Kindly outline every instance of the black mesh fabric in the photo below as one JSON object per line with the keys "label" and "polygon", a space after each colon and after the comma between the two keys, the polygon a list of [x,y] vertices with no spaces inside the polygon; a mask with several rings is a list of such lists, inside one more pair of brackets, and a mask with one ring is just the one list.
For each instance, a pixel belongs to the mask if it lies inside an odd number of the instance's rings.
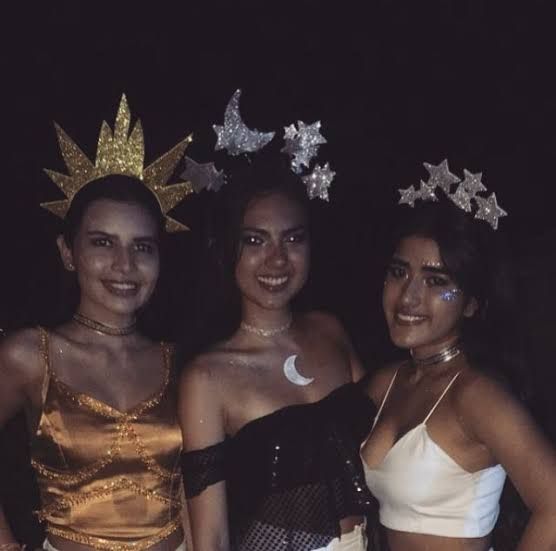
{"label": "black mesh fabric", "polygon": [[359,456],[359,445],[369,431],[376,411],[373,403],[356,384],[350,383],[340,387],[316,403],[289,406],[250,422],[231,438],[214,446],[184,454],[184,477],[187,496],[200,494],[209,484],[226,479],[232,546],[235,551],[302,551],[323,547],[340,534],[339,520],[352,515],[363,515],[373,500],[367,489]]}

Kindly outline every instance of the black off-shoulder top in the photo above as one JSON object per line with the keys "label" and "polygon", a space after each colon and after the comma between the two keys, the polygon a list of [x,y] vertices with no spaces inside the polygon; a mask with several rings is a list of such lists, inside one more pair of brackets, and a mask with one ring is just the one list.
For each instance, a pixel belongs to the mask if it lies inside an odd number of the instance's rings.
{"label": "black off-shoulder top", "polygon": [[356,383],[348,383],[336,389],[318,402],[288,406],[246,424],[233,436],[213,446],[184,453],[182,462],[186,495],[193,498],[207,487],[221,480],[226,482],[232,549],[239,551],[309,550],[323,547],[340,534],[339,520],[354,515],[364,515],[371,502],[372,498],[366,486],[359,454],[359,445],[369,432],[377,408]]}

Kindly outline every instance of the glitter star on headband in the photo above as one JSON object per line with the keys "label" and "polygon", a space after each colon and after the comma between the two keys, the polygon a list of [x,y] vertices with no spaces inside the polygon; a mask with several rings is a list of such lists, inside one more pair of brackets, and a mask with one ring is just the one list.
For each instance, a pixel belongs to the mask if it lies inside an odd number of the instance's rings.
{"label": "glitter star on headband", "polygon": [[74,141],[70,138],[60,126],[55,125],[61,152],[69,174],[62,174],[48,169],[44,170],[65,195],[66,199],[44,203],[40,206],[64,219],[75,195],[90,182],[111,175],[126,175],[140,180],[155,196],[166,219],[166,231],[173,232],[188,230],[186,226],[166,214],[194,190],[187,181],[166,185],[192,138],[190,135],[144,169],[144,138],[141,123],[137,121],[130,133],[131,116],[125,95],[122,95],[113,131],[106,122],[102,123],[98,141],[96,159],[94,165]]}
{"label": "glitter star on headband", "polygon": [[[405,189],[399,189],[400,197],[398,204],[407,204],[413,208],[416,200],[420,199],[426,201],[437,201],[436,188],[440,188],[453,203],[467,213],[473,213],[473,201],[476,207],[474,218],[488,222],[495,231],[498,227],[498,219],[508,214],[498,204],[494,193],[485,198],[477,194],[488,190],[482,182],[482,173],[472,173],[465,168],[463,181],[457,176],[449,171],[447,159],[445,159],[438,165],[433,165],[429,163],[423,163],[430,176],[426,183],[422,181],[420,189],[416,191],[413,185]],[[456,183],[460,184],[452,194],[451,186]]]}

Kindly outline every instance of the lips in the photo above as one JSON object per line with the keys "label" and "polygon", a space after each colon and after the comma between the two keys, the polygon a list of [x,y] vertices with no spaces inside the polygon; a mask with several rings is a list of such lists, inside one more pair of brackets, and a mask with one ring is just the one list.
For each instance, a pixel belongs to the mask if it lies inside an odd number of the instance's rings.
{"label": "lips", "polygon": [[277,292],[282,290],[286,288],[288,284],[290,277],[286,275],[280,276],[258,276],[257,280],[262,287],[267,290],[271,292]]}
{"label": "lips", "polygon": [[420,324],[427,320],[427,316],[397,312],[396,311],[394,318],[397,324],[411,326]]}
{"label": "lips", "polygon": [[139,284],[135,282],[131,281],[123,281],[107,280],[103,280],[102,283],[105,288],[112,294],[121,297],[133,297],[138,293],[139,289]]}

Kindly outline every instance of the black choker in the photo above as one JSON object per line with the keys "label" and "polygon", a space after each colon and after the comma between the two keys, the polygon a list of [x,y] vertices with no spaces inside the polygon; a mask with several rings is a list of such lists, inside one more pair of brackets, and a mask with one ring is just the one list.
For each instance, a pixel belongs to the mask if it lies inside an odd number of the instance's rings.
{"label": "black choker", "polygon": [[96,321],[77,313],[72,316],[74,321],[86,327],[106,335],[115,336],[124,336],[129,335],[135,331],[136,326],[135,322],[128,326],[120,328],[113,327]]}
{"label": "black choker", "polygon": [[462,350],[458,342],[456,344],[450,347],[443,350],[435,355],[424,358],[415,358],[412,353],[412,359],[413,363],[417,366],[427,366],[435,364],[444,363],[449,361],[458,356],[462,351]]}

